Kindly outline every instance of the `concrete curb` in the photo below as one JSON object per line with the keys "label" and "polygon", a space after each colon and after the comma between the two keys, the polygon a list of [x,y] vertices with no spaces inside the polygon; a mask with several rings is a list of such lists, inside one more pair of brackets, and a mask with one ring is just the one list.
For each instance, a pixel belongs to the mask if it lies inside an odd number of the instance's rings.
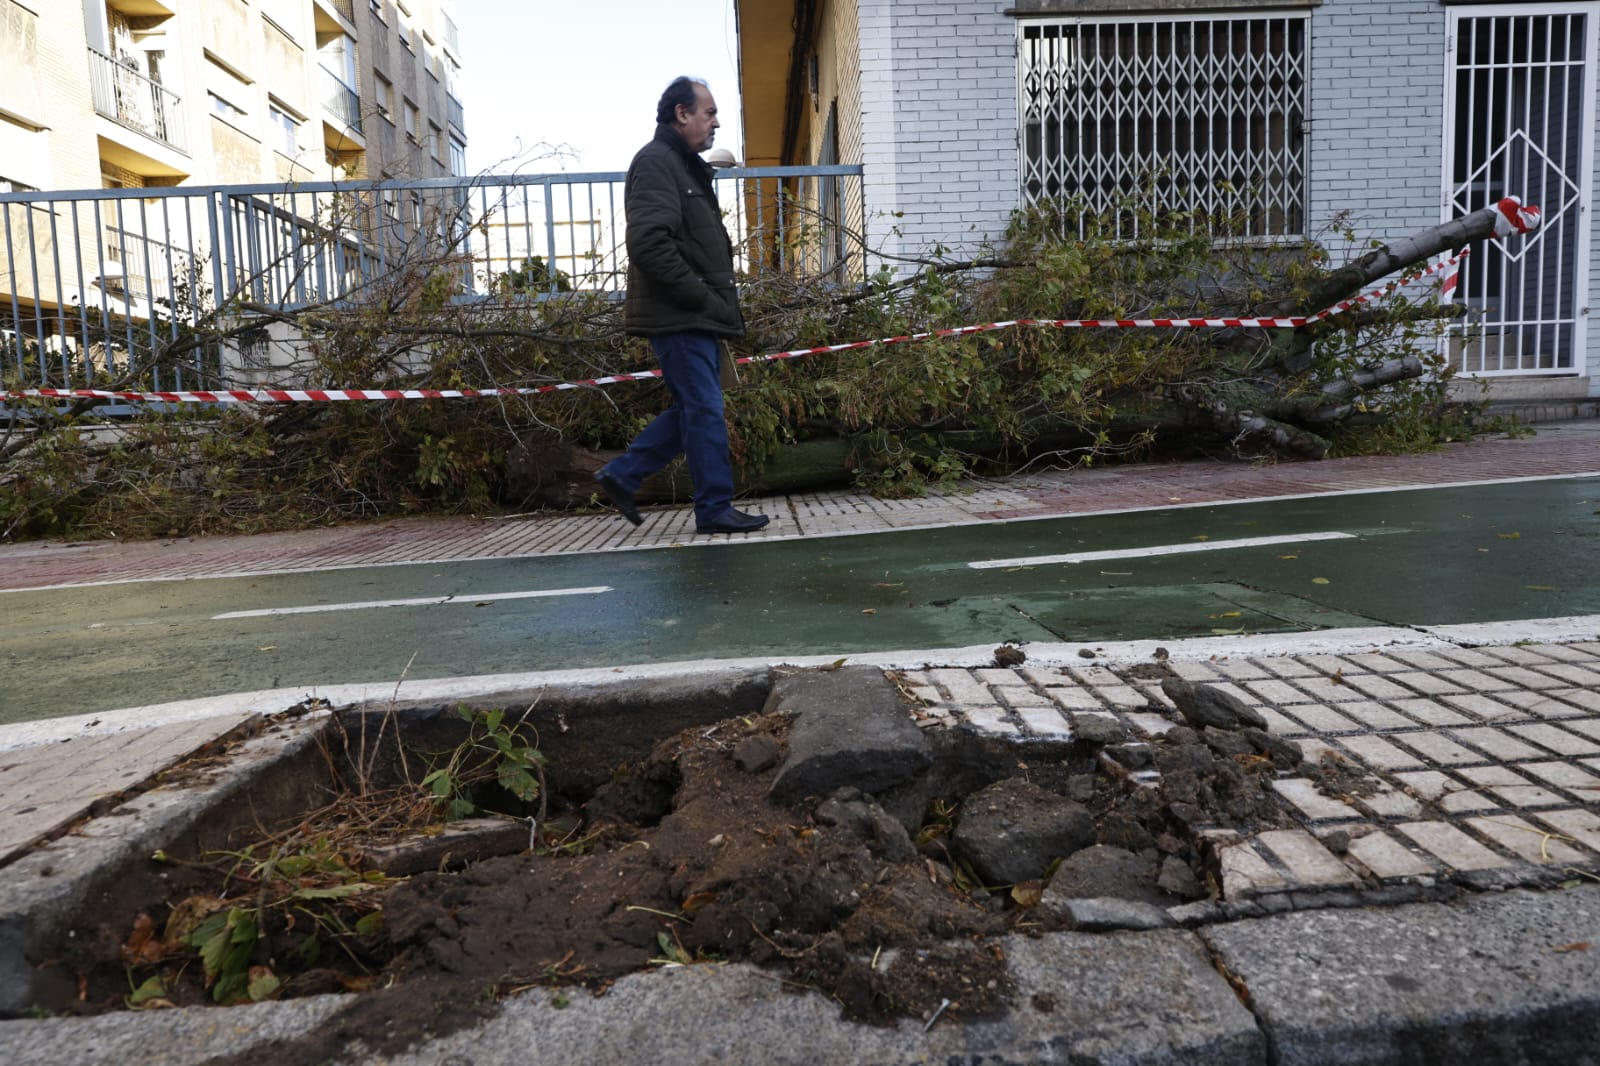
{"label": "concrete curb", "polygon": [[[738,964],[676,967],[623,979],[604,997],[540,990],[509,999],[492,1018],[397,1056],[360,1052],[342,1062],[414,1066],[493,1062],[758,1066],[824,1062],[1018,1064],[1052,1061],[1139,1066],[1171,1063],[1294,1066],[1472,1061],[1477,1066],[1547,1063],[1586,1066],[1600,1062],[1600,971],[1584,943],[1600,944],[1600,885],[1553,893],[1518,892],[1384,910],[1309,913],[1247,920],[1200,930],[1009,937],[1000,942],[1019,992],[1014,1009],[1004,1018],[963,1023],[953,1010],[926,1031],[911,1019],[890,1030],[852,1024],[822,995],[788,991],[774,974]],[[280,1004],[0,1023],[0,1043],[17,1066],[74,1061],[89,1066],[187,1066],[225,1055],[283,1055],[293,1037],[321,1025],[337,1025],[347,998],[319,997]]]}

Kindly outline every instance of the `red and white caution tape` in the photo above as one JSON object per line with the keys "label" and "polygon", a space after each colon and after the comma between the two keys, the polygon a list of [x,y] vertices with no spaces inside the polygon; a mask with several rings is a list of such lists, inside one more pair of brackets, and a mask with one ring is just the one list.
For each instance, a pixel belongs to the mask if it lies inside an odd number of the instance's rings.
{"label": "red and white caution tape", "polygon": [[[0,400],[27,398],[100,399],[130,402],[278,404],[282,403],[433,399],[470,399],[503,396],[529,396],[661,377],[660,368],[534,387],[448,390],[432,389],[367,389],[160,391],[144,392],[86,389],[47,389],[0,390]],[[1385,296],[1402,286],[1454,266],[1470,252],[1464,248],[1459,253],[1382,287],[1341,302],[1309,316],[1256,318],[1067,319],[1019,319],[947,328],[884,338],[820,346],[738,358],[738,364],[760,363],[1023,327],[1076,328],[1301,328]],[[1519,209],[1532,215],[1532,227],[1538,224],[1537,208]]]}

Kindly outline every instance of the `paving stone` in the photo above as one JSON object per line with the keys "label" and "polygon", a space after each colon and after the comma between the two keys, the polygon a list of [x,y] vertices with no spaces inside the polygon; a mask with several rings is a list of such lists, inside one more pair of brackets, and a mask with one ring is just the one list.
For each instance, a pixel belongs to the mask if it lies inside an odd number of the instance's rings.
{"label": "paving stone", "polygon": [[1330,675],[1360,672],[1358,667],[1347,660],[1337,656],[1327,655],[1299,656],[1300,662],[1323,675]]}
{"label": "paving stone", "polygon": [[1525,717],[1524,713],[1519,710],[1504,703],[1476,693],[1470,693],[1463,695],[1444,695],[1440,697],[1441,701],[1482,721],[1496,721],[1508,718],[1515,719]]}
{"label": "paving stone", "polygon": [[1030,708],[1041,708],[1056,709],[1056,704],[1045,694],[1028,687],[996,687],[1000,701],[1013,709]]}
{"label": "paving stone", "polygon": [[1378,878],[1387,880],[1425,876],[1433,872],[1433,866],[1418,856],[1385,832],[1378,831],[1350,840],[1347,853],[1359,861]]}
{"label": "paving stone", "polygon": [[1067,668],[1069,674],[1081,684],[1099,688],[1105,686],[1120,686],[1125,684],[1124,680],[1112,670],[1103,666],[1075,666]]}
{"label": "paving stone", "polygon": [[1243,684],[1247,692],[1246,699],[1252,702],[1262,702],[1273,706],[1304,702],[1310,699],[1308,695],[1293,685],[1280,680],[1265,679],[1248,681]]}
{"label": "paving stone", "polygon": [[1404,788],[1408,789],[1421,800],[1429,802],[1437,800],[1449,792],[1460,790],[1466,786],[1451,775],[1435,770],[1395,773],[1395,780]]}
{"label": "paving stone", "polygon": [[1563,687],[1567,682],[1548,673],[1536,671],[1525,667],[1488,668],[1485,672],[1511,686],[1529,689],[1542,689]]}
{"label": "paving stone", "polygon": [[1216,682],[1222,675],[1205,663],[1192,661],[1175,661],[1168,664],[1169,668],[1179,677],[1185,680],[1193,682]]}
{"label": "paving stone", "polygon": [[1440,649],[1437,654],[1441,657],[1461,666],[1468,667],[1492,667],[1501,665],[1506,661],[1473,649],[1459,648]]}
{"label": "paving stone", "polygon": [[1014,738],[1019,735],[1018,726],[1008,719],[1005,712],[997,705],[986,707],[967,706],[962,709],[962,715],[972,728],[982,734]]}
{"label": "paving stone", "polygon": [[1443,677],[1421,671],[1408,671],[1390,675],[1393,681],[1424,695],[1432,695],[1465,691],[1459,686]]}
{"label": "paving stone", "polygon": [[1268,671],[1276,677],[1297,679],[1318,676],[1318,671],[1294,658],[1267,659],[1262,663]]}
{"label": "paving stone", "polygon": [[1027,686],[1030,682],[1016,670],[997,668],[983,668],[971,671],[972,675],[980,682],[988,685],[1008,687]]}
{"label": "paving stone", "polygon": [[1592,713],[1600,713],[1600,689],[1580,689],[1560,689],[1551,691],[1549,695],[1576,706]]}
{"label": "paving stone", "polygon": [[1433,763],[1446,766],[1470,765],[1484,762],[1485,758],[1481,753],[1465,747],[1439,732],[1416,732],[1391,734],[1391,739],[1417,752]]}
{"label": "paving stone", "polygon": [[1560,862],[1569,863],[1584,861],[1587,857],[1569,845],[1553,838],[1551,834],[1534,826],[1510,813],[1489,817],[1467,818],[1466,823],[1479,833],[1529,862],[1538,863]]}
{"label": "paving stone", "polygon": [[1530,775],[1564,790],[1574,793],[1578,799],[1600,802],[1600,777],[1580,767],[1563,762],[1547,761],[1543,762],[1525,762],[1517,765],[1517,770]]}
{"label": "paving stone", "polygon": [[1567,662],[1592,663],[1600,657],[1583,649],[1585,645],[1570,645],[1552,644],[1540,646],[1539,652],[1548,659]]}
{"label": "paving stone", "polygon": [[1401,671],[1406,668],[1406,664],[1393,656],[1383,653],[1358,653],[1344,656],[1346,660],[1354,664],[1361,670],[1373,673],[1389,673]]}
{"label": "paving stone", "polygon": [[1257,835],[1256,842],[1268,848],[1288,869],[1295,880],[1305,884],[1324,886],[1358,883],[1355,874],[1318,840],[1310,834],[1301,830],[1268,830]]}
{"label": "paving stone", "polygon": [[1068,711],[1104,710],[1106,705],[1090,690],[1078,687],[1051,687],[1046,690],[1046,695],[1061,708]]}
{"label": "paving stone", "polygon": [[1023,668],[1020,673],[1034,686],[1043,689],[1062,685],[1075,686],[1076,682],[1064,670],[1029,668]]}
{"label": "paving stone", "polygon": [[[1515,686],[1481,670],[1458,668],[1439,672],[1435,676],[1449,682],[1465,692],[1479,692],[1514,688]],[[1490,669],[1501,667],[1502,663],[1495,662],[1485,665]]]}
{"label": "paving stone", "polygon": [[1558,720],[1583,715],[1584,709],[1552,692],[1512,690],[1495,694],[1496,698],[1531,715],[1546,719]]}
{"label": "paving stone", "polygon": [[1401,824],[1396,828],[1447,866],[1460,870],[1490,869],[1508,866],[1508,861],[1477,842],[1464,832],[1454,826],[1443,822],[1425,821]]}
{"label": "paving stone", "polygon": [[1343,753],[1338,751],[1331,744],[1316,737],[1309,737],[1293,741],[1301,750],[1303,759],[1314,764],[1319,762],[1325,754],[1332,752],[1343,758]]}
{"label": "paving stone", "polygon": [[1552,663],[1540,667],[1541,672],[1555,676],[1570,684],[1576,685],[1592,690],[1600,688],[1600,671],[1592,667],[1574,664]]}
{"label": "paving stone", "polygon": [[1578,756],[1600,754],[1600,743],[1566,729],[1543,723],[1505,726],[1507,732],[1561,755]]}
{"label": "paving stone", "polygon": [[1162,735],[1174,728],[1178,723],[1153,713],[1130,713],[1124,716],[1127,722],[1140,730],[1153,737]]}
{"label": "paving stone", "polygon": [[1480,649],[1483,654],[1505,662],[1520,665],[1532,665],[1550,663],[1550,658],[1533,649],[1511,645],[1493,645]]}
{"label": "paving stone", "polygon": [[1503,805],[1484,793],[1473,789],[1464,789],[1447,793],[1438,801],[1441,810],[1449,814],[1463,814],[1499,810]]}
{"label": "paving stone", "polygon": [[1380,676],[1371,674],[1344,675],[1344,685],[1374,699],[1385,699],[1406,698],[1413,695],[1413,691]]}
{"label": "paving stone", "polygon": [[1224,659],[1215,661],[1212,665],[1221,675],[1233,681],[1242,681],[1269,677],[1270,673],[1260,661],[1247,659],[1243,660]]}
{"label": "paving stone", "polygon": [[1339,744],[1354,755],[1363,763],[1372,768],[1385,771],[1419,768],[1424,765],[1416,756],[1379,737],[1370,735],[1354,735],[1340,738]]}
{"label": "paving stone", "polygon": [[1420,671],[1436,672],[1455,669],[1457,664],[1440,656],[1425,652],[1398,651],[1391,653],[1391,657]]}
{"label": "paving stone", "polygon": [[987,686],[981,683],[966,669],[940,668],[928,671],[929,676],[950,695],[951,700],[959,704],[974,703],[992,703],[992,697]]}
{"label": "paving stone", "polygon": [[1548,811],[1539,812],[1532,816],[1559,832],[1580,842],[1596,853],[1600,853],[1600,815],[1592,811],[1580,809]]}
{"label": "paving stone", "polygon": [[1540,750],[1517,739],[1504,731],[1485,727],[1450,729],[1453,738],[1470,747],[1483,752],[1496,759],[1509,760],[1536,758],[1542,754]]}
{"label": "paving stone", "polygon": [[1422,814],[1421,804],[1413,797],[1391,787],[1386,786],[1369,794],[1353,797],[1357,806],[1373,816],[1386,819],[1415,818]]}
{"label": "paving stone", "polygon": [[1264,891],[1271,891],[1288,887],[1286,879],[1255,851],[1250,842],[1246,841],[1221,848],[1219,859],[1223,899],[1234,900],[1248,898]]}
{"label": "paving stone", "polygon": [[1567,720],[1562,722],[1563,727],[1590,737],[1600,739],[1600,719],[1586,719]]}
{"label": "paving stone", "polygon": [[1461,768],[1458,773],[1480,787],[1485,788],[1505,802],[1517,807],[1556,806],[1564,805],[1567,801],[1544,788],[1534,785],[1508,768],[1499,766]]}
{"label": "paving stone", "polygon": [[1061,711],[1053,707],[1043,708],[1029,706],[1015,709],[1016,716],[1021,720],[1023,727],[1029,735],[1040,737],[1059,738],[1069,738],[1072,734],[1069,723]]}
{"label": "paving stone", "polygon": [[1323,704],[1300,704],[1283,710],[1284,714],[1301,722],[1310,729],[1320,733],[1331,733],[1360,730],[1362,725]]}
{"label": "paving stone", "polygon": [[1267,731],[1275,735],[1286,736],[1301,734],[1306,732],[1305,728],[1285,715],[1269,706],[1261,706],[1256,708],[1267,724]]}
{"label": "paving stone", "polygon": [[1272,787],[1311,821],[1347,820],[1358,816],[1358,812],[1349,805],[1321,794],[1310,780],[1298,777],[1289,777],[1273,780]]}
{"label": "paving stone", "polygon": [[1411,728],[1415,726],[1415,722],[1382,704],[1364,700],[1336,704],[1338,711],[1358,721],[1366,728],[1372,730],[1390,730]]}

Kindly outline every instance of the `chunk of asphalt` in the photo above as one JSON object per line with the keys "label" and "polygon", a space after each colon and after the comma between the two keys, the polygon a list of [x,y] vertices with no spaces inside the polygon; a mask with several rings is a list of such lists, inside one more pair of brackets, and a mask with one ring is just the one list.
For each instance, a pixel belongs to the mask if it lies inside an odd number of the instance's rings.
{"label": "chunk of asphalt", "polygon": [[1175,921],[1164,908],[1150,903],[1112,897],[1066,899],[1061,902],[1058,913],[1070,920],[1074,929],[1083,932],[1100,932],[1124,930],[1147,930],[1164,928],[1176,925]]}
{"label": "chunk of asphalt", "polygon": [[863,666],[798,673],[775,680],[763,713],[791,713],[797,716],[788,739],[788,753],[768,792],[775,803],[793,803],[809,796],[829,796],[842,787],[852,786],[872,796],[911,780],[932,766],[929,743],[913,722],[901,694],[880,669]]}
{"label": "chunk of asphalt", "polygon": [[1272,1038],[1280,1066],[1336,1062],[1399,1066],[1425,1062],[1470,1062],[1475,1065],[1600,1062],[1600,968],[1593,957],[1600,942],[1600,886],[1585,885],[1562,891],[1515,891],[1469,898],[1458,904],[1426,903],[1392,909],[1323,910],[1288,914],[1209,927],[1202,932],[1220,961],[1248,992],[1254,1011]]}
{"label": "chunk of asphalt", "polygon": [[1183,718],[1196,727],[1207,726],[1227,730],[1250,726],[1265,730],[1268,723],[1260,713],[1230,693],[1211,685],[1193,683],[1177,678],[1168,678],[1162,682],[1162,691],[1172,701]]}

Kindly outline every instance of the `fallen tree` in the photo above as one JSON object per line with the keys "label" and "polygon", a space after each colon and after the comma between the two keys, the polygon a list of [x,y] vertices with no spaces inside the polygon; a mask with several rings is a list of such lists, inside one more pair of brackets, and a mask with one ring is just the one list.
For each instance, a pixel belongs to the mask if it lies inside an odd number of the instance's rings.
{"label": "fallen tree", "polygon": [[[1243,458],[1316,458],[1343,451],[1419,447],[1467,429],[1443,404],[1449,371],[1438,354],[1442,324],[1463,313],[1418,285],[1322,318],[1313,315],[1445,252],[1537,223],[1537,215],[1506,202],[1374,249],[1333,269],[1318,242],[1266,248],[1214,237],[1180,218],[1156,238],[1132,243],[1099,237],[1100,221],[1062,204],[1020,215],[992,255],[964,263],[933,257],[880,270],[864,288],[782,274],[753,274],[742,283],[750,332],[739,352],[751,356],[1019,319],[1033,323],[752,364],[727,398],[732,439],[747,490],[780,491],[853,481],[880,493],[909,493],[967,473],[1108,460],[1151,450],[1224,452]],[[36,401],[25,433],[14,415],[0,448],[0,535],[146,535],[282,528],[341,518],[452,510],[488,511],[580,506],[593,501],[592,473],[667,402],[659,380],[595,388],[472,399],[283,404],[143,414],[107,437],[82,432],[100,400]],[[456,300],[463,259],[457,247],[416,249],[351,301],[287,310],[234,295],[185,322],[100,387],[135,391],[152,368],[273,330],[279,356],[254,379],[272,387],[522,390],[653,369],[649,346],[622,333],[616,301],[576,285],[535,298],[514,277],[472,302]],[[1225,318],[1311,319],[1296,328],[1080,328],[1060,320]],[[686,496],[682,472],[649,488],[647,499]],[[10,391],[37,383],[7,378]]]}

